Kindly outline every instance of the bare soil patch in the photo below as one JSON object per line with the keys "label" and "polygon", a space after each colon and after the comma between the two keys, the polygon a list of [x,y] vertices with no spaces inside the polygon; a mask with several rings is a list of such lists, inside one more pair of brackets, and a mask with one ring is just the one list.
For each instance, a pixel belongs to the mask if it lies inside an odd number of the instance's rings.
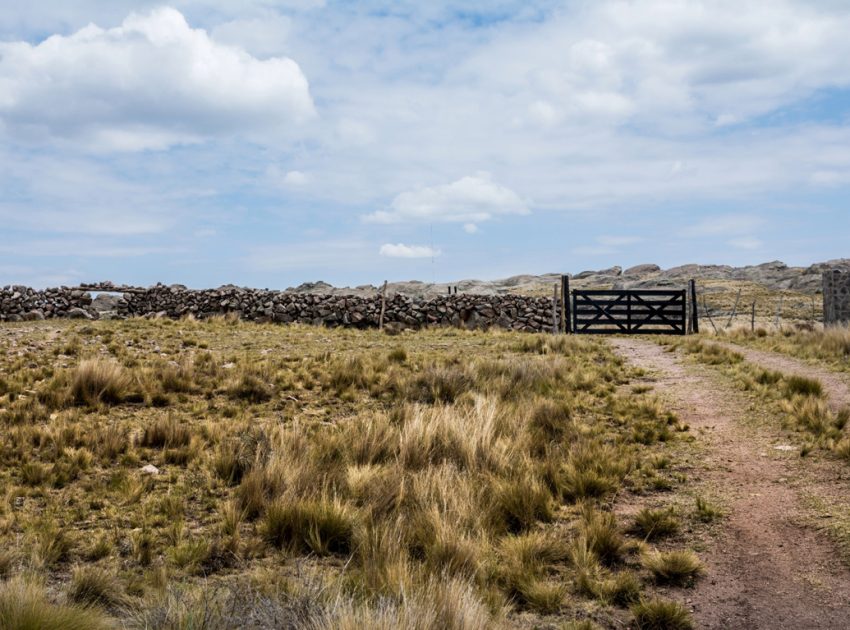
{"label": "bare soil patch", "polygon": [[[800,496],[805,483],[799,458],[773,449],[774,438],[767,429],[756,429],[745,422],[750,404],[742,394],[724,386],[717,375],[704,366],[686,364],[678,355],[648,340],[619,338],[610,340],[615,349],[630,362],[651,372],[658,392],[706,444],[702,470],[694,472],[694,480],[722,496],[729,512],[716,536],[707,542],[707,550],[701,555],[709,571],[687,599],[701,628],[829,629],[850,627],[850,573],[841,561],[827,535],[804,524],[810,520]],[[810,377],[815,375],[808,366],[784,364],[783,357],[771,357],[773,368],[794,373],[793,367]],[[841,388],[837,378],[821,380],[831,396]],[[741,349],[749,359],[758,362],[755,351]]]}

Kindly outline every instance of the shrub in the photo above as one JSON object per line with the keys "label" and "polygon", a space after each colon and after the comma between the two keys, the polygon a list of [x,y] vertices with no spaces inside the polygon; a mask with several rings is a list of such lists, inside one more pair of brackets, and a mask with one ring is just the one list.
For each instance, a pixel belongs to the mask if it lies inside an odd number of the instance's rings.
{"label": "shrub", "polygon": [[643,560],[643,565],[651,572],[658,583],[675,585],[679,586],[692,584],[696,578],[702,574],[704,570],[699,558],[692,551],[686,551],[653,552],[646,555]]}
{"label": "shrub", "polygon": [[691,615],[681,604],[673,601],[656,599],[637,602],[630,610],[634,616],[637,630],[693,630],[694,624]]}
{"label": "shrub", "polygon": [[65,630],[104,630],[113,627],[102,614],[93,609],[74,606],[62,606],[53,604],[48,601],[41,587],[33,583],[17,579],[0,584],[0,627],[4,630],[19,630],[55,628]]}
{"label": "shrub", "polygon": [[86,405],[93,406],[99,403],[110,404],[118,404],[123,401],[130,383],[130,379],[122,367],[117,362],[99,359],[83,360],[71,373],[70,391],[73,402],[78,405]]}

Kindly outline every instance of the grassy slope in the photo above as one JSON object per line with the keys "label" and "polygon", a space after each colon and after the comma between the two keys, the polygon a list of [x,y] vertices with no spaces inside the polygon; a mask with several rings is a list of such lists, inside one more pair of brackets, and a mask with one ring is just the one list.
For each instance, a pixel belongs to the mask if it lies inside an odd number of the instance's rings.
{"label": "grassy slope", "polygon": [[[700,571],[695,558],[667,554],[681,546],[678,524],[688,515],[643,511],[636,523],[618,523],[611,510],[615,499],[629,495],[631,503],[677,488],[684,479],[671,459],[684,429],[649,393],[626,387],[633,374],[599,341],[584,339],[443,330],[391,337],[374,332],[249,325],[219,319],[209,322],[144,321],[10,325],[0,330],[0,577],[19,576],[0,587],[0,606],[19,607],[39,599],[41,583],[55,605],[44,613],[74,616],[89,604],[133,627],[184,627],[203,618],[208,628],[255,622],[257,626],[458,628],[523,627],[592,617],[603,626],[624,622],[637,599],[654,594],[656,583],[689,584]],[[648,599],[632,610],[642,620],[668,615],[687,627],[686,614],[675,606]],[[161,470],[154,476],[141,471],[148,463]],[[91,618],[79,627],[98,627]]]}
{"label": "grassy slope", "polygon": [[740,329],[724,333],[719,338],[760,349],[778,352],[806,360],[818,362],[836,371],[850,371],[850,329],[846,325],[810,331],[790,328],[781,331],[773,329],[759,329],[754,332]]}

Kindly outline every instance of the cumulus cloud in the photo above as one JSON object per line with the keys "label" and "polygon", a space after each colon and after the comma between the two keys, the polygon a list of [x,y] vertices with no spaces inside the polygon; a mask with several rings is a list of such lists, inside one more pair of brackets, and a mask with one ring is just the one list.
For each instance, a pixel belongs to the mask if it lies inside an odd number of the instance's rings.
{"label": "cumulus cloud", "polygon": [[283,57],[259,60],[241,49],[216,43],[205,31],[191,28],[180,11],[162,7],[146,15],[132,14],[117,28],[105,29],[91,24],[70,35],[55,35],[34,46],[26,42],[0,43],[0,120],[14,137],[40,140],[65,139],[99,149],[116,150],[163,149],[175,144],[198,142],[210,137],[244,134],[257,139],[276,137],[313,117],[315,112],[307,80],[295,60]]}
{"label": "cumulus cloud", "polygon": [[758,250],[763,246],[763,242],[761,240],[751,236],[746,237],[742,237],[729,240],[728,244],[737,249],[748,250]]}
{"label": "cumulus cloud", "polygon": [[757,229],[764,224],[764,219],[755,215],[744,214],[711,216],[681,230],[682,236],[693,237],[726,236],[744,235]]}
{"label": "cumulus cloud", "polygon": [[493,181],[492,176],[486,172],[479,172],[472,176],[467,176],[449,184],[427,187],[402,193],[396,196],[389,211],[378,211],[365,217],[365,221],[377,223],[396,223],[421,221],[466,223],[465,230],[470,231],[468,226],[490,220],[499,215],[527,215],[530,211],[526,203],[512,190]]}
{"label": "cumulus cloud", "polygon": [[585,256],[595,256],[612,255],[620,252],[622,248],[640,243],[644,240],[642,237],[634,236],[602,235],[595,238],[595,244],[591,245],[580,246],[574,249],[572,253]]}
{"label": "cumulus cloud", "polygon": [[396,244],[383,244],[378,253],[382,256],[392,258],[405,258],[409,259],[426,258],[434,258],[441,254],[440,250],[426,246],[416,245],[407,245],[400,243]]}

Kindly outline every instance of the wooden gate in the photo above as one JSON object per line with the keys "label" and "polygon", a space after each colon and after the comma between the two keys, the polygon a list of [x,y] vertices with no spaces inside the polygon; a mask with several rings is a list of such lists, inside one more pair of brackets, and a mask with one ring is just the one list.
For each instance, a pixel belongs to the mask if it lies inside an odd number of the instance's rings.
{"label": "wooden gate", "polygon": [[687,333],[687,311],[686,290],[572,290],[572,331],[577,334],[662,334],[683,335]]}

